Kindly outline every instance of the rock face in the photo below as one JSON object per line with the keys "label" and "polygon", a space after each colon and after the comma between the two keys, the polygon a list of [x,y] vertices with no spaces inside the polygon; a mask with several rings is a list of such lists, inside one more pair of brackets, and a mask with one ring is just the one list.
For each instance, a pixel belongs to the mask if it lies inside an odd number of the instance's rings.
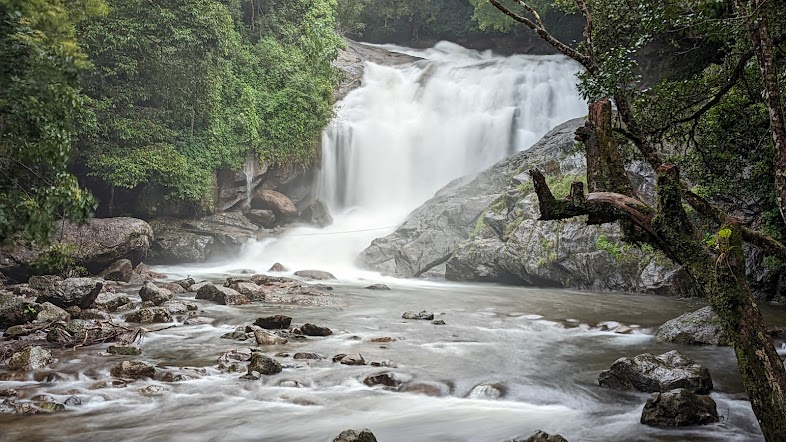
{"label": "rock face", "polygon": [[300,219],[307,223],[321,227],[325,227],[332,224],[333,220],[326,205],[322,201],[317,199],[303,209],[300,213]]}
{"label": "rock face", "polygon": [[56,283],[50,288],[44,291],[35,301],[41,303],[48,302],[62,308],[76,306],[86,310],[96,299],[103,287],[104,281],[99,278],[68,278],[60,282]]}
{"label": "rock face", "polygon": [[151,221],[151,225],[155,233],[155,239],[152,244],[147,262],[151,264],[171,264],[189,262],[202,262],[213,256],[230,255],[236,252],[248,239],[256,237],[259,227],[251,222],[240,212],[227,212],[204,217],[196,220],[162,219]]}
{"label": "rock face", "polygon": [[660,355],[644,354],[631,358],[621,358],[614,362],[610,369],[602,372],[599,376],[599,386],[620,390],[636,390],[646,392],[664,392],[679,388],[684,388],[694,393],[707,394],[713,387],[709,369],[697,364],[689,358],[676,351],[671,351]]}
{"label": "rock face", "polygon": [[367,429],[361,430],[347,430],[340,433],[337,437],[333,439],[333,442],[377,442],[376,438],[371,431]]}
{"label": "rock face", "polygon": [[720,319],[710,306],[708,306],[693,312],[687,313],[669,321],[662,325],[657,331],[655,336],[661,340],[680,344],[697,345],[716,345],[721,346],[730,345],[727,336],[721,325]]}
{"label": "rock face", "polygon": [[662,426],[671,427],[693,425],[703,425],[720,421],[719,420],[715,401],[708,396],[698,395],[686,389],[676,389],[671,391],[653,394],[646,402],[641,417],[641,423],[654,426]]}
{"label": "rock face", "polygon": [[[574,131],[584,122],[581,118],[562,124],[547,134],[529,150],[516,154],[473,177],[465,177],[453,181],[411,214],[401,227],[386,237],[377,239],[361,253],[359,260],[371,269],[402,277],[438,276],[443,273],[449,280],[498,282],[532,285],[679,295],[691,295],[689,278],[665,257],[649,249],[645,252],[622,244],[620,228],[616,225],[588,226],[580,219],[551,222],[540,221],[537,200],[527,170],[536,167],[544,172],[558,197],[566,196],[571,182],[585,175],[585,159],[574,151]],[[653,174],[643,166],[630,172],[641,193],[651,193]]]}
{"label": "rock face", "polygon": [[335,101],[341,100],[348,93],[352,90],[360,86],[366,60],[376,64],[389,66],[414,62],[420,59],[415,57],[390,51],[356,42],[345,38],[346,48],[340,52],[334,64],[344,75],[344,79],[334,94]]}

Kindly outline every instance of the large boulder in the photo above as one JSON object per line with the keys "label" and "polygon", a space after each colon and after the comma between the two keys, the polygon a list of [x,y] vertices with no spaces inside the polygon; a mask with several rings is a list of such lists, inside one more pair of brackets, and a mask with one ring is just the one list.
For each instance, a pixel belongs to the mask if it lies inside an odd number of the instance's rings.
{"label": "large boulder", "polygon": [[243,207],[251,197],[253,190],[264,180],[266,175],[270,168],[268,162],[260,162],[258,156],[253,153],[249,153],[246,157],[244,167],[240,170],[234,170],[222,169],[217,171],[216,176],[216,197],[214,205],[216,211],[236,210]]}
{"label": "large boulder", "polygon": [[279,373],[282,371],[282,367],[278,361],[263,354],[258,352],[252,352],[249,364],[247,368],[249,374],[256,372],[263,375],[271,375]]}
{"label": "large boulder", "polygon": [[719,418],[715,401],[710,397],[696,394],[686,389],[676,389],[671,391],[655,393],[648,399],[643,409],[640,421],[645,425],[672,427],[694,425],[703,425],[718,422]]}
{"label": "large boulder", "polygon": [[713,387],[711,377],[708,369],[695,363],[692,359],[676,351],[672,351],[656,356],[647,353],[631,358],[621,358],[614,362],[609,370],[603,371],[599,376],[599,386],[619,390],[636,390],[646,392],[664,392],[679,388],[684,388],[694,393],[707,394]]}
{"label": "large boulder", "polygon": [[114,262],[104,270],[97,275],[105,280],[114,281],[130,282],[133,272],[134,267],[132,262],[128,259],[124,258]]}
{"label": "large boulder", "polygon": [[257,226],[270,229],[276,227],[276,216],[272,210],[267,210],[251,209],[246,215],[249,220]]}
{"label": "large boulder", "polygon": [[684,314],[663,324],[658,330],[655,335],[658,339],[679,344],[698,345],[715,345],[722,346],[729,345],[729,341],[726,333],[723,328],[719,317],[709,305],[696,311]]}
{"label": "large boulder", "polygon": [[246,296],[229,287],[217,286],[211,283],[207,283],[198,290],[196,295],[196,299],[208,300],[217,304],[228,305],[241,305],[250,303],[250,299]]}
{"label": "large boulder", "polygon": [[298,211],[295,205],[290,198],[283,194],[274,190],[266,189],[262,189],[257,191],[251,201],[251,209],[272,210],[279,222],[291,220],[298,216]]}
{"label": "large boulder", "polygon": [[30,301],[23,297],[14,295],[7,292],[0,292],[0,329],[4,329],[11,326],[24,324],[34,320],[41,309],[40,304]]}
{"label": "large boulder", "polygon": [[143,301],[149,301],[157,306],[175,298],[176,296],[173,292],[165,288],[159,287],[149,281],[146,281],[138,293]]}
{"label": "large boulder", "polygon": [[[538,168],[544,172],[558,197],[567,192],[572,181],[581,179],[585,174],[585,158],[574,150],[574,131],[585,123],[581,118],[564,123],[552,130],[530,149],[512,156],[477,175],[454,180],[423,205],[412,212],[406,221],[392,234],[375,240],[360,254],[360,261],[371,269],[403,277],[437,276],[443,273],[448,280],[479,281],[676,295],[692,295],[690,280],[681,269],[664,256],[650,248],[640,249],[622,244],[622,232],[617,225],[588,226],[580,218],[553,222],[539,221],[538,203],[527,169]],[[639,185],[637,191],[651,192],[654,173],[640,165],[629,172]]]}
{"label": "large boulder", "polygon": [[334,280],[336,279],[334,275],[328,272],[319,270],[301,270],[294,272],[294,275],[309,279],[318,280]]}
{"label": "large boulder", "polygon": [[127,322],[138,323],[164,323],[171,322],[172,320],[171,314],[168,308],[162,307],[151,307],[147,308],[143,308],[126,316],[125,319]]}
{"label": "large boulder", "polygon": [[104,282],[102,278],[68,278],[55,284],[41,293],[35,301],[41,303],[48,302],[62,308],[76,306],[85,309],[91,306],[103,288]]}
{"label": "large boulder", "polygon": [[141,378],[150,378],[154,377],[156,371],[154,366],[148,363],[141,361],[124,361],[112,368],[110,372],[113,377],[122,378],[140,379]]}
{"label": "large boulder", "polygon": [[129,259],[134,266],[143,261],[153,239],[153,230],[148,223],[140,219],[124,217],[115,218],[96,218],[91,220],[85,225],[67,222],[63,224],[60,230],[54,237],[61,238],[58,243],[73,247],[76,263],[85,267],[95,275],[119,259]]}

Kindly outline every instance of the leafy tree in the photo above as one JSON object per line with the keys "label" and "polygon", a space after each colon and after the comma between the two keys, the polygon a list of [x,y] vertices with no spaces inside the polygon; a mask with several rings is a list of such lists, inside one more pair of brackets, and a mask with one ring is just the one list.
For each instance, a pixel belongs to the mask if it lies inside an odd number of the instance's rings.
{"label": "leafy tree", "polygon": [[[783,212],[786,200],[781,194],[786,168],[786,139],[780,95],[784,84],[778,80],[779,62],[774,49],[785,30],[786,14],[766,1],[669,0],[660,2],[620,0],[575,0],[571,5],[585,19],[583,42],[577,47],[568,46],[548,31],[534,3],[515,0],[515,8],[501,0],[488,0],[509,18],[525,25],[560,52],[580,63],[586,69],[580,76],[580,92],[591,102],[587,125],[577,133],[587,150],[587,194],[582,183],[575,182],[567,199],[556,200],[539,170],[531,170],[543,220],[553,220],[588,214],[588,223],[620,222],[629,240],[652,244],[683,266],[718,314],[734,348],[745,387],[766,440],[781,440],[786,430],[786,371],[768,336],[745,273],[744,240],[783,260],[786,250],[775,235],[743,225],[738,217],[730,216],[718,202],[734,201],[732,190],[746,190],[758,185],[750,177],[773,176],[763,188],[761,204]],[[647,48],[665,41],[672,51],[711,50],[713,57],[693,57],[695,68],[680,78],[666,78],[651,88],[641,88],[638,60]],[[657,173],[657,205],[644,204],[633,191],[623,167],[621,143],[632,143],[636,156],[650,164]],[[679,167],[664,160],[665,155],[684,164],[710,193],[702,196],[682,182]],[[723,178],[733,177],[745,184],[730,183],[724,190],[717,183]],[[615,124],[608,96],[615,101],[619,121]],[[736,161],[728,161],[747,146],[752,149]],[[775,220],[775,231],[783,231],[783,216]],[[748,65],[755,56],[759,70]],[[738,167],[747,163],[755,168]],[[739,140],[743,147],[732,144]]]}
{"label": "leafy tree", "polygon": [[68,173],[67,166],[79,127],[92,125],[92,114],[84,108],[85,98],[79,88],[79,74],[91,66],[76,38],[75,24],[86,19],[105,13],[105,6],[101,0],[68,1],[54,0],[0,0],[0,82],[3,86],[0,90],[0,240],[21,240],[39,243],[45,242],[58,218],[86,219],[94,209],[94,201],[89,193],[80,188],[75,177]]}

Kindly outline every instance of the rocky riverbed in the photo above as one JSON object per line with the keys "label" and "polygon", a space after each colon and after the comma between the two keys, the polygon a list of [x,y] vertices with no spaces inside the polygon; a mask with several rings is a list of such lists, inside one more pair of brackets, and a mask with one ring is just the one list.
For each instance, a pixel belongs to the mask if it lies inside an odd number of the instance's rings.
{"label": "rocky riverbed", "polygon": [[[728,347],[678,345],[657,340],[653,335],[662,322],[702,306],[694,302],[658,297],[480,285],[389,280],[357,282],[306,279],[287,273],[230,272],[226,274],[201,274],[198,268],[155,268],[168,273],[151,284],[113,284],[115,295],[99,294],[97,307],[107,308],[107,297],[122,296],[131,302],[88,322],[107,331],[109,324],[143,332],[138,336],[108,338],[105,344],[59,346],[43,337],[44,348],[52,353],[31,371],[0,367],[0,390],[6,390],[4,413],[38,409],[38,415],[0,414],[2,440],[105,440],[110,436],[127,440],[199,440],[328,441],[347,428],[370,428],[380,441],[456,440],[496,442],[533,434],[537,429],[560,434],[569,440],[760,440],[756,423],[743,394],[732,351]],[[657,356],[676,349],[712,373],[710,397],[716,403],[721,422],[670,430],[639,423],[651,391],[620,391],[599,386],[598,377],[621,357],[650,353]],[[152,324],[129,322],[144,309],[163,312]],[[772,322],[784,321],[784,313],[770,308],[766,313]],[[369,289],[372,283],[387,284],[391,290]],[[2,343],[23,342],[3,337]]]}

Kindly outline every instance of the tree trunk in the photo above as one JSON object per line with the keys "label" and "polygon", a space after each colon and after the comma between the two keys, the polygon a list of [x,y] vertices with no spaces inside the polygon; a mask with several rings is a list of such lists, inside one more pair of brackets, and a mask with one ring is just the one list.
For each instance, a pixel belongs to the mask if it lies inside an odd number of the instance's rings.
{"label": "tree trunk", "polygon": [[773,43],[769,29],[769,24],[766,12],[767,7],[766,0],[750,0],[750,10],[753,15],[748,22],[748,31],[757,60],[761,71],[764,84],[765,98],[769,113],[771,134],[775,149],[775,187],[778,204],[782,217],[786,223],[786,126],[778,82],[778,72],[773,49]]}

